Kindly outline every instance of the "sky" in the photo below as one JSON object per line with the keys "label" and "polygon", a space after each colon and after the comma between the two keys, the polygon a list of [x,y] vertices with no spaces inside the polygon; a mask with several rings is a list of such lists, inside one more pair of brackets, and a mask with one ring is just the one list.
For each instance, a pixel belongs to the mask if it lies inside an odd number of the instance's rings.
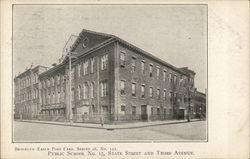
{"label": "sky", "polygon": [[41,65],[51,67],[51,64],[56,63],[61,56],[63,48],[71,35],[77,35],[84,29],[116,35],[117,36],[163,60],[177,67],[188,67],[196,72],[195,85],[199,91],[204,92],[206,87],[207,63],[207,9],[205,5],[15,5],[13,11],[13,41],[14,75],[24,71],[32,65]]}

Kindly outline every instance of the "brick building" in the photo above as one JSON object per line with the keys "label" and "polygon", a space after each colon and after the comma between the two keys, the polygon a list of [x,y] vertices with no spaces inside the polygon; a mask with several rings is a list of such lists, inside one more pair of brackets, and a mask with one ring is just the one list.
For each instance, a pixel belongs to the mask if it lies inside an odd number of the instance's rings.
{"label": "brick building", "polygon": [[[164,61],[117,37],[112,35],[95,32],[83,29],[69,51],[77,53],[76,58],[72,59],[72,69],[71,73],[72,81],[71,93],[72,101],[72,111],[76,120],[86,120],[90,121],[94,120],[98,120],[98,115],[105,114],[107,120],[111,121],[130,120],[154,120],[178,118],[178,119],[185,118],[189,110],[192,114],[194,105],[189,98],[192,97],[192,93],[195,88],[194,84],[195,72],[186,67],[178,68]],[[68,119],[69,113],[69,85],[68,78],[69,70],[68,57],[61,62],[49,70],[39,75],[40,85],[40,91],[41,101],[39,109],[42,115],[53,116],[63,116]]]}
{"label": "brick building", "polygon": [[205,94],[201,92],[197,91],[195,94],[194,101],[194,113],[196,117],[206,118],[206,94]]}
{"label": "brick building", "polygon": [[14,96],[15,96],[14,100],[15,108],[15,112],[14,112],[16,116],[20,115],[25,116],[35,117],[40,111],[40,107],[39,102],[40,104],[39,97],[39,83],[38,78],[39,74],[47,70],[47,67],[41,66],[37,66],[33,68],[32,67],[28,69],[14,78]]}

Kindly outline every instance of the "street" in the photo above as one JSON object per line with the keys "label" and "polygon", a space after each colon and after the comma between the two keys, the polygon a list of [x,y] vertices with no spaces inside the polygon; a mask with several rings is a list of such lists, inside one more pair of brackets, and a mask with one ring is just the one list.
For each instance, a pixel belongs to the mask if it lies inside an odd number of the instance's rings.
{"label": "street", "polygon": [[206,140],[206,121],[198,121],[186,123],[171,124],[169,125],[152,126],[148,127],[131,129],[119,129],[111,130],[90,128],[76,127],[64,126],[58,125],[44,124],[24,122],[20,122],[14,121],[14,141],[17,142],[83,142],[87,141],[90,142],[107,141],[136,140],[172,140]]}

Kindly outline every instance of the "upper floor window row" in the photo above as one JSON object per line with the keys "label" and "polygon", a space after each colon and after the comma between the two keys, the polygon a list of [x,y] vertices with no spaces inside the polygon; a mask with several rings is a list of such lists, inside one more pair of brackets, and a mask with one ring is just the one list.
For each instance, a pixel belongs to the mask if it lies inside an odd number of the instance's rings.
{"label": "upper floor window row", "polygon": [[[163,81],[167,81],[167,71],[166,69],[161,70],[160,66],[156,66],[156,70],[154,70],[154,64],[150,63],[149,62],[149,67],[148,74],[149,72],[149,77],[154,77],[154,71],[157,79],[162,79]],[[120,53],[120,65],[121,67],[125,67],[126,63],[126,52],[121,50]],[[131,73],[136,72],[137,66],[137,64],[136,57],[132,56],[131,59],[131,61],[127,63],[131,63]],[[173,83],[177,85],[178,83],[177,75],[172,75],[172,73],[170,73],[168,74],[169,76],[169,83]],[[145,74],[146,72],[145,64],[146,64],[144,60],[141,60],[140,66],[141,72],[141,74]],[[161,74],[162,71],[162,76]]]}

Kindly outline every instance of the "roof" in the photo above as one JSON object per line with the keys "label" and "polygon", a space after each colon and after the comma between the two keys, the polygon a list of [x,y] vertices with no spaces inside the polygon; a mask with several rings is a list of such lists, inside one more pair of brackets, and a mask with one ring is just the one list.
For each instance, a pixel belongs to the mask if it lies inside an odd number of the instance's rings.
{"label": "roof", "polygon": [[20,77],[21,76],[22,76],[29,71],[37,69],[40,67],[45,68],[49,68],[49,67],[38,65],[36,67],[32,68],[30,68],[21,73],[17,76],[16,75],[15,79]]}
{"label": "roof", "polygon": [[[118,42],[129,47],[134,50],[149,58],[158,62],[165,66],[174,70],[182,74],[189,75],[187,71],[187,70],[183,70],[183,68],[178,68],[168,63],[153,55],[126,41],[114,35],[98,32],[85,29],[82,29],[81,33],[79,35],[73,44],[70,51],[73,52],[76,48],[78,44],[81,39],[81,37],[84,32],[95,34],[97,35],[109,37],[107,40],[89,49],[82,53],[77,55],[79,57],[87,55],[89,53],[93,52],[93,51],[113,42]],[[63,59],[63,62],[56,66],[40,74],[40,76],[42,76],[54,71],[63,66],[63,64],[67,63],[66,57],[64,61]],[[195,72],[191,70],[188,69],[188,71],[191,71],[191,73],[195,74]]]}
{"label": "roof", "polygon": [[[78,42],[81,38],[80,38],[83,33],[85,32],[99,35],[104,36],[110,37],[111,38],[107,40],[103,43],[105,43],[114,39],[114,40],[119,42],[133,49],[138,52],[142,53],[143,55],[148,57],[160,63],[165,66],[170,68],[180,73],[188,75],[186,71],[183,71],[183,70],[176,67],[168,63],[153,55],[128,42],[114,35],[110,34],[109,34],[98,32],[93,31],[85,29],[82,29],[82,31],[79,35],[77,39],[72,46],[71,51],[74,51],[77,46]],[[188,71],[190,71],[195,74],[195,72],[191,70]],[[86,53],[87,51],[81,54],[81,55]]]}

